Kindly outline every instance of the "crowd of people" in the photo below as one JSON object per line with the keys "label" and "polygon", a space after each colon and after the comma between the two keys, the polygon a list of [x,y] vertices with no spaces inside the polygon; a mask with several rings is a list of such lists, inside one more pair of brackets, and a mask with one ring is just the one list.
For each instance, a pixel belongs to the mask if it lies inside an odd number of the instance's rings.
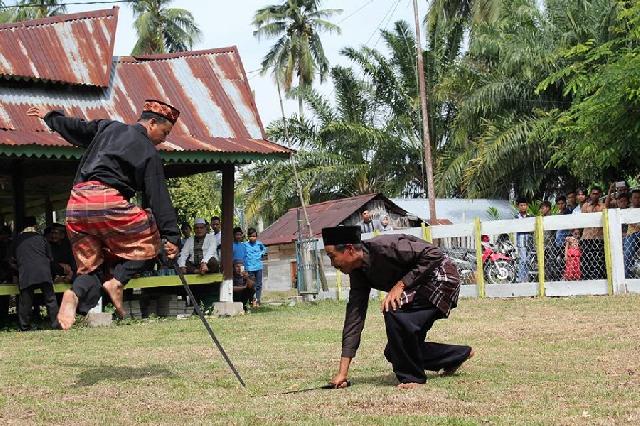
{"label": "crowd of people", "polygon": [[[26,217],[24,223],[24,228],[14,238],[10,228],[6,225],[0,226],[0,283],[18,283],[19,292],[17,306],[19,329],[23,331],[32,330],[32,317],[40,315],[40,305],[46,306],[51,328],[59,328],[56,318],[59,309],[60,295],[55,296],[54,283],[71,283],[76,276],[77,268],[72,249],[65,226],[59,223],[53,223],[40,232],[34,217]],[[203,274],[220,272],[221,228],[221,219],[215,215],[209,222],[202,218],[197,218],[192,224],[184,223],[181,228],[182,235],[177,263],[182,273],[189,274]],[[233,257],[233,301],[242,302],[246,310],[248,306],[259,307],[262,290],[262,275],[263,267],[262,258],[268,249],[257,239],[257,232],[253,227],[247,230],[248,241],[241,227],[234,230]],[[145,273],[145,276],[173,274],[167,265],[158,263],[154,271]],[[38,288],[42,294],[41,298],[34,293]]]}
{"label": "crowd of people", "polygon": [[[544,235],[545,257],[545,279],[549,281],[568,280],[585,280],[604,279],[606,274],[603,227],[588,227],[586,228],[564,229],[556,231],[545,231]],[[543,216],[601,212],[605,209],[614,208],[624,209],[631,208],[640,208],[640,189],[631,190],[626,182],[612,182],[605,196],[601,187],[594,186],[588,191],[582,188],[557,197],[554,206],[548,201],[543,201],[540,205],[539,215]],[[516,244],[518,252],[517,279],[520,283],[531,281],[532,261],[535,253],[532,234],[527,232],[516,233]],[[640,242],[640,223],[623,225],[623,250],[626,276],[630,278],[632,265],[636,260]],[[516,219],[530,218],[528,201],[522,198],[517,200],[517,210]]]}

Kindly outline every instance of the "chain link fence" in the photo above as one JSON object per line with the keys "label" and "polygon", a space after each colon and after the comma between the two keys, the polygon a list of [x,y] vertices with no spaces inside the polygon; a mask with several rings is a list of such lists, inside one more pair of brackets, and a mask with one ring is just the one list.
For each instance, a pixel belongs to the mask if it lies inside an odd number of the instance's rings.
{"label": "chain link fence", "polygon": [[624,270],[625,278],[630,279],[640,279],[640,223],[632,223],[630,224],[622,224]]}
{"label": "chain link fence", "polygon": [[544,231],[544,237],[545,281],[563,281],[598,280],[606,278],[605,249],[602,228],[587,228],[577,229],[565,229],[554,231]]}

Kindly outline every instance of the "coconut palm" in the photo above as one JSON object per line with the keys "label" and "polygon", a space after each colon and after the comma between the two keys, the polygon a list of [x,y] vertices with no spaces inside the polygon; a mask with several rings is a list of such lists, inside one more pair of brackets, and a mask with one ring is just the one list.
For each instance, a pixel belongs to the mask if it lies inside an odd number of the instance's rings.
{"label": "coconut palm", "polygon": [[132,51],[132,55],[139,55],[159,53],[168,53],[191,50],[194,43],[198,41],[201,33],[191,12],[185,9],[167,7],[172,0],[138,0],[132,4],[133,14],[135,18],[134,27],[138,35],[138,39]]}
{"label": "coconut palm", "polygon": [[[48,17],[66,13],[66,6],[59,4],[61,2],[54,0],[21,0],[16,3],[22,7],[18,7],[9,9],[3,9],[0,13],[0,22],[15,22]],[[23,7],[25,6],[32,6],[30,7]]]}
{"label": "coconut palm", "polygon": [[[297,80],[298,86],[302,88],[310,88],[317,74],[322,83],[329,72],[329,62],[325,55],[319,34],[323,32],[334,33],[340,33],[340,27],[327,20],[343,11],[339,9],[318,9],[322,0],[284,0],[281,4],[267,6],[256,11],[252,23],[255,28],[254,34],[258,39],[265,38],[279,38],[264,57],[261,66],[262,75],[270,72],[282,79],[285,92],[289,93],[293,85],[294,73]],[[298,96],[300,117],[302,115],[302,98]]]}

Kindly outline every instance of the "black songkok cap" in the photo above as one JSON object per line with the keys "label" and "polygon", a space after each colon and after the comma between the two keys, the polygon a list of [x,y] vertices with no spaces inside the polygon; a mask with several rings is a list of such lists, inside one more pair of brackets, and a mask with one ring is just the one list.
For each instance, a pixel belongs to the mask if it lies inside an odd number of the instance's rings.
{"label": "black songkok cap", "polygon": [[361,244],[361,230],[359,226],[339,226],[337,227],[327,227],[322,229],[322,236],[325,246],[329,245],[350,244]]}

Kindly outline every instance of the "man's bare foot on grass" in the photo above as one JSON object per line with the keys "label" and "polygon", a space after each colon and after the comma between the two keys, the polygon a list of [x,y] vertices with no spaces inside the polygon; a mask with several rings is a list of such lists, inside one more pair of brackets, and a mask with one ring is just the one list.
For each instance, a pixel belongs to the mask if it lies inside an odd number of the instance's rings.
{"label": "man's bare foot on grass", "polygon": [[71,328],[75,322],[76,314],[76,310],[78,303],[78,298],[72,290],[66,290],[63,295],[61,305],[57,317],[58,322],[63,330],[67,330]]}
{"label": "man's bare foot on grass", "polygon": [[104,283],[103,287],[111,299],[114,306],[116,315],[121,319],[125,318],[126,314],[123,305],[123,286],[119,281],[114,278]]}
{"label": "man's bare foot on grass", "polygon": [[399,389],[404,389],[402,390],[409,389],[415,389],[424,385],[423,383],[401,383],[397,385],[398,390]]}

